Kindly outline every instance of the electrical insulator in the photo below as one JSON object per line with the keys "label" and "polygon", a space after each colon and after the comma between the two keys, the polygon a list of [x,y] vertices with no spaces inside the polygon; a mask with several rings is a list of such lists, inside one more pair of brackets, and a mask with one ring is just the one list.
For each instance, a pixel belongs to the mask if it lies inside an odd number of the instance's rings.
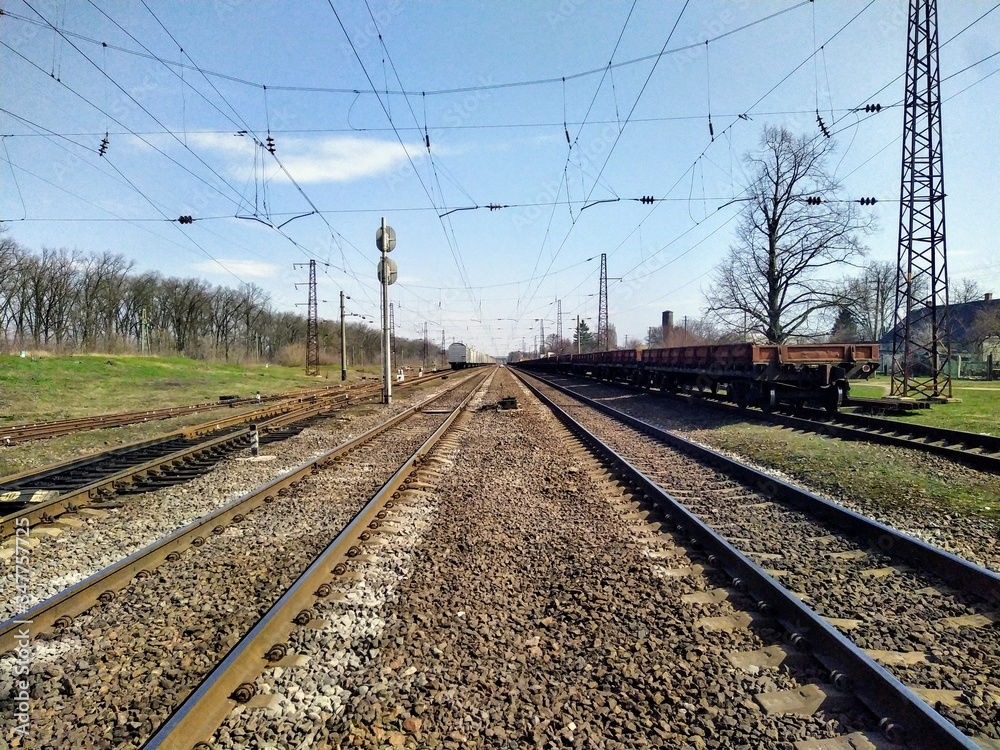
{"label": "electrical insulator", "polygon": [[808,205],[818,205],[822,203],[822,198],[819,196],[811,196],[807,197],[806,201]]}
{"label": "electrical insulator", "polygon": [[99,149],[99,155],[103,157],[106,153],[109,144],[109,138],[107,132],[102,140]]}
{"label": "electrical insulator", "polygon": [[564,131],[567,143],[571,145],[571,142],[570,135],[568,132],[568,128],[567,128],[564,123]]}
{"label": "electrical insulator", "polygon": [[499,210],[506,207],[506,206],[498,204],[490,203],[488,207],[490,211]]}
{"label": "electrical insulator", "polygon": [[640,202],[643,204],[650,204],[654,203],[655,199],[653,196],[644,196],[640,198]]}
{"label": "electrical insulator", "polygon": [[268,135],[266,139],[266,149],[273,155],[276,151],[275,142],[272,136]]}
{"label": "electrical insulator", "polygon": [[865,206],[869,205],[873,205],[877,203],[877,199],[873,197],[866,197],[862,198],[858,201],[861,205]]}
{"label": "electrical insulator", "polygon": [[425,144],[427,149],[430,150],[430,142],[429,135],[425,130]]}
{"label": "electrical insulator", "polygon": [[829,138],[831,137],[831,133],[830,133],[821,116],[817,112],[817,117],[816,119],[819,127],[824,137]]}
{"label": "electrical insulator", "polygon": [[880,112],[882,108],[880,104],[869,104],[865,106],[865,112],[868,113],[872,113],[872,112],[876,113]]}
{"label": "electrical insulator", "polygon": [[189,224],[193,223],[193,217],[189,215],[183,215],[178,218],[178,222],[181,224]]}
{"label": "electrical insulator", "polygon": [[708,124],[709,128],[711,141],[714,142],[714,130],[711,118],[709,118]]}

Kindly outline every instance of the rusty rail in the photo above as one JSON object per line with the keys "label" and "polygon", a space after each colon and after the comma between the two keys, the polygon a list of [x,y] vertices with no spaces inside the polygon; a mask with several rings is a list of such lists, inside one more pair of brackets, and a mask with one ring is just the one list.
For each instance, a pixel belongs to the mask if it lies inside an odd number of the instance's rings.
{"label": "rusty rail", "polygon": [[410,407],[370,430],[305,463],[142,549],[7,621],[0,624],[0,654],[17,648],[20,623],[30,622],[32,637],[53,628],[70,624],[73,618],[100,601],[109,601],[136,576],[145,576],[165,561],[172,561],[189,548],[200,546],[206,536],[221,533],[227,525],[243,521],[247,513],[264,503],[272,502],[276,496],[285,494],[310,474],[335,464],[343,456],[404,421],[467,382],[464,378],[447,390]]}

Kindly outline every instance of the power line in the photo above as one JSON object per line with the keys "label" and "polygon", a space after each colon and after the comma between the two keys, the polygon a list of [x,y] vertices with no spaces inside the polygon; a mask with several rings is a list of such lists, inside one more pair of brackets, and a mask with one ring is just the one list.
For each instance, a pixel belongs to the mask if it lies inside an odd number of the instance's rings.
{"label": "power line", "polygon": [[[605,74],[611,69],[626,67],[699,48],[707,42],[714,42],[749,29],[809,4],[812,0],[805,0],[797,4],[775,12],[713,37],[686,45],[623,61],[607,66],[571,73],[567,75],[494,84],[488,84],[421,91],[407,90],[381,90],[383,94],[390,96],[442,96],[555,84],[599,74]],[[174,66],[195,70],[209,76],[252,87],[264,89],[265,84],[228,74],[201,69],[178,62],[165,60],[150,52],[144,53],[115,45],[107,44],[107,48],[122,53],[162,62]],[[276,91],[324,93],[356,95],[379,94],[378,89],[365,90],[346,88],[266,84],[266,88]],[[97,45],[106,45],[103,41],[63,29],[58,29],[49,23],[48,27],[67,37],[71,37]],[[37,25],[42,25],[33,19],[5,11],[4,15],[14,19]]]}
{"label": "power line", "polygon": [[[418,181],[431,204],[436,206],[433,196],[420,174],[402,138],[393,121],[387,106],[380,95],[356,47],[331,0],[327,0],[328,4],[343,32],[368,82],[389,122],[398,141]],[[439,216],[440,223],[460,276],[465,286],[474,309],[476,305],[472,297],[470,286],[459,251],[452,242],[444,225],[443,218]]]}

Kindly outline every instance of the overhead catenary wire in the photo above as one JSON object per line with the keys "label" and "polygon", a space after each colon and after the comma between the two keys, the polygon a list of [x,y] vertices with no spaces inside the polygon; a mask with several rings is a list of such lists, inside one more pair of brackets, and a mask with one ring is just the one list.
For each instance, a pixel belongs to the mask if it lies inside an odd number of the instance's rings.
{"label": "overhead catenary wire", "polygon": [[[340,16],[331,0],[326,0],[343,32],[370,86],[375,93],[380,105],[393,128],[394,133],[418,181],[431,204],[435,205],[433,195],[421,176],[403,140],[401,135],[392,122],[387,105],[379,94],[371,77]],[[443,218],[438,217],[457,268],[467,291],[469,290],[469,282],[460,256],[449,235]],[[469,291],[470,301],[476,307]]]}
{"label": "overhead catenary wire", "polygon": [[[266,86],[261,86],[264,96],[266,125],[268,132],[265,143],[209,78],[203,69],[198,66],[190,55],[184,51],[183,47],[144,0],[140,1],[159,26],[186,57],[193,68],[201,74],[211,88],[232,113],[232,118],[224,112],[206,97],[202,96],[217,111],[235,125],[242,125],[260,147],[267,150],[282,172],[300,195],[312,209],[312,213],[319,215],[338,247],[343,240],[361,256],[365,257],[359,249],[339,234],[319,212],[315,204],[287,169],[276,153],[270,133]],[[275,226],[271,221],[263,222],[288,241],[308,257],[322,260],[317,253],[310,251],[302,245],[294,240],[282,230],[282,226]],[[360,283],[362,282],[357,274],[350,266],[346,256],[342,256],[344,265],[337,268]],[[161,58],[153,57],[176,74]],[[369,294],[365,291],[366,296],[374,304]],[[129,36],[134,39],[130,33],[126,31]]]}
{"label": "overhead catenary wire", "polygon": [[[536,86],[558,84],[564,80],[571,80],[605,73],[607,65],[564,75],[494,84],[485,84],[418,91],[398,89],[384,92],[389,96],[414,96],[421,93],[430,96],[442,96]],[[268,84],[273,91],[284,91],[359,95],[370,94],[381,95],[380,91],[337,87],[299,86],[290,84]],[[714,42],[742,32],[810,4],[813,0],[804,0],[795,5],[779,10],[708,39]],[[700,40],[689,44],[615,63],[611,68],[621,68],[639,64],[668,55],[676,54],[699,48],[706,40]],[[251,87],[263,87],[263,83],[220,72],[188,66],[192,69],[209,76]],[[109,44],[109,48],[122,53],[165,62],[179,67],[185,64],[174,61],[165,61],[149,52],[144,53]],[[102,44],[99,40],[64,29],[59,29],[65,37],[71,37],[94,44]],[[31,19],[14,13],[4,12],[6,16],[30,23],[38,23]]]}
{"label": "overhead catenary wire", "polygon": [[[706,174],[705,176],[707,155],[695,161],[695,170],[700,168],[701,170],[700,174],[703,181],[707,176]],[[402,132],[406,132],[406,128],[404,128],[402,123],[400,123],[399,110],[393,113],[398,129]],[[425,114],[424,120],[423,127],[415,127],[414,130],[424,131],[422,132],[427,133],[427,119]],[[450,208],[440,199],[444,196],[435,196],[435,200],[441,207],[445,209]],[[278,218],[279,214],[280,213],[276,211],[270,214],[274,217],[274,223],[278,224],[280,220]],[[732,141],[728,132],[727,135],[727,141],[730,145],[730,155],[732,155]],[[576,192],[579,182],[573,182],[574,192]],[[660,196],[663,197],[668,197],[669,200],[681,200],[679,199],[675,199],[674,196]],[[693,182],[696,178],[696,174],[693,172],[690,178]],[[565,196],[561,196],[560,203],[569,202],[565,200]],[[340,209],[339,206],[336,210],[345,212],[349,209]],[[287,215],[302,215],[292,212],[288,212]],[[693,196],[689,195],[685,200],[691,201]],[[414,210],[433,210],[431,209],[422,209],[418,207]],[[820,49],[820,54],[825,54],[825,50]],[[333,213],[333,211],[324,211],[321,213]],[[714,199],[708,199],[711,200],[721,200],[724,198],[716,198]],[[400,90],[405,90],[404,86],[400,85]],[[426,106],[426,97],[423,97],[423,101]],[[634,119],[633,124],[639,121],[638,119]],[[689,179],[686,175],[685,177],[685,183]],[[723,158],[720,163],[724,164],[725,160]],[[840,111],[847,112],[851,110],[837,110]],[[518,205],[517,203],[511,202],[511,205]],[[859,132],[856,128],[853,132],[855,133]],[[492,127],[494,126],[488,125],[483,126],[486,127]],[[611,122],[615,122],[617,120],[611,120]],[[583,171],[581,166],[581,176]],[[755,112],[755,115],[761,113]],[[729,172],[732,173],[732,167]],[[485,209],[486,205],[481,208]],[[379,209],[370,209],[373,210],[381,210]],[[853,116],[851,119],[855,119]],[[691,192],[690,190],[685,192]],[[775,109],[780,109],[778,108],[772,108]],[[716,113],[712,113],[713,115]]]}

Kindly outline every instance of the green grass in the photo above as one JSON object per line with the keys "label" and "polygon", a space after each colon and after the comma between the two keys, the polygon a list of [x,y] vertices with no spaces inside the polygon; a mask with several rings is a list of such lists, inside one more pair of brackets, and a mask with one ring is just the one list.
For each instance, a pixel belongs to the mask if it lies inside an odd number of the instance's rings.
{"label": "green grass", "polygon": [[[952,380],[954,403],[932,404],[930,408],[916,410],[904,415],[890,415],[889,418],[906,423],[920,424],[993,435],[1000,435],[1000,382],[992,381]],[[882,377],[877,384],[851,384],[851,395],[866,397],[879,397],[889,394],[889,379]]]}
{"label": "green grass", "polygon": [[[220,395],[254,396],[259,390],[264,395],[340,383],[339,368],[321,367],[321,377],[306,377],[302,368],[256,365],[249,366],[174,358],[96,355],[42,357],[35,359],[0,355],[0,422],[13,424],[216,401]],[[351,371],[351,380],[357,379],[359,372]]]}
{"label": "green grass", "polygon": [[894,460],[896,453],[877,445],[849,441],[831,440],[819,435],[739,422],[705,432],[712,445],[741,454],[807,483],[835,499],[866,500],[890,507],[907,507],[914,511],[921,507],[932,507],[966,514],[981,515],[1000,522],[1000,477],[986,473],[952,471],[946,461],[930,457],[909,462]]}
{"label": "green grass", "polygon": [[[227,364],[176,358],[95,355],[45,356],[35,359],[0,355],[0,424],[13,424],[217,401],[220,395],[254,396],[259,389],[262,395],[291,392],[341,383],[339,366],[320,366],[320,377],[306,377],[302,367]],[[186,426],[211,421],[221,411],[211,410],[163,420],[81,433],[0,448],[0,477],[145,439],[149,439]],[[381,370],[376,366],[349,369],[348,381],[376,378]],[[254,404],[233,409],[222,403],[221,414],[226,417],[256,408]],[[362,406],[352,413],[371,413],[378,407]]]}

